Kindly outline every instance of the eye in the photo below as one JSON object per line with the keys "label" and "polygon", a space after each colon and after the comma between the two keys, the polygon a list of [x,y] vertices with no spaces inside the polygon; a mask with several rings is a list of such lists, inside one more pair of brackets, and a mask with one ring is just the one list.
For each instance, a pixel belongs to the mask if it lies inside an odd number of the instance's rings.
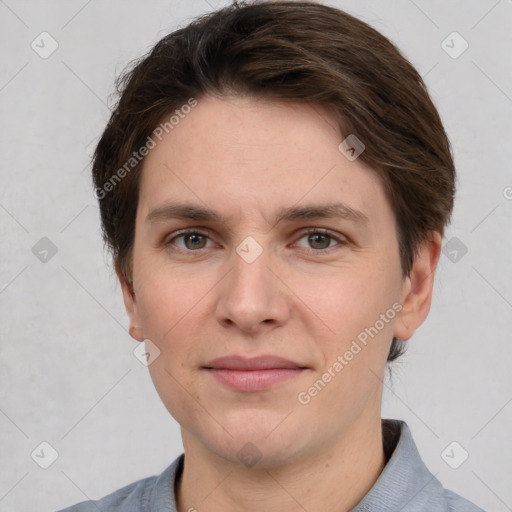
{"label": "eye", "polygon": [[303,234],[299,240],[306,239],[306,243],[310,246],[305,248],[307,251],[317,253],[321,252],[326,251],[336,245],[345,245],[346,241],[339,237],[334,235],[327,231],[316,229],[312,229]]}
{"label": "eye", "polygon": [[[304,232],[295,245],[301,247],[299,242],[304,239],[309,246],[301,246],[305,251],[317,254],[328,250],[336,246],[341,246],[346,245],[347,241],[342,237],[335,235],[328,231],[315,228]],[[167,246],[171,246],[175,247],[179,250],[187,252],[193,252],[211,247],[208,242],[212,243],[208,235],[202,232],[195,230],[185,230],[177,233],[163,243]]]}
{"label": "eye", "polygon": [[[187,230],[179,233],[170,239],[165,242],[165,245],[175,245],[180,249],[186,251],[193,251],[206,248],[206,244],[209,239],[208,235],[198,231],[191,230]],[[175,243],[177,240],[181,240],[182,244]]]}

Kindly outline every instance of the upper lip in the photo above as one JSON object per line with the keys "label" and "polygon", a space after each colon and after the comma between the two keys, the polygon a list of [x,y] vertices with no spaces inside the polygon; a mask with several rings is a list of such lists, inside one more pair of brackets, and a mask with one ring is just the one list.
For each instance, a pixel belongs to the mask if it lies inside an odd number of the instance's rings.
{"label": "upper lip", "polygon": [[232,355],[214,359],[205,364],[203,368],[212,369],[252,370],[274,369],[285,368],[306,368],[298,363],[277,356],[269,355],[263,355],[250,358],[238,355]]}

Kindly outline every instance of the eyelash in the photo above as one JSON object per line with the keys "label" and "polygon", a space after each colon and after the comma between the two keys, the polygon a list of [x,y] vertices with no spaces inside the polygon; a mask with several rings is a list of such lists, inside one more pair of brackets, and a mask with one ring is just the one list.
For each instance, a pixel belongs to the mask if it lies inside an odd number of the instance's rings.
{"label": "eyelash", "polygon": [[[302,232],[299,240],[310,234],[320,234],[328,236],[337,243],[337,245],[323,249],[318,249],[306,248],[301,249],[309,254],[323,254],[338,246],[343,246],[347,245],[348,241],[337,236],[328,230],[320,228],[311,228]],[[210,239],[209,235],[197,229],[186,229],[176,233],[171,239],[164,241],[164,246],[171,246],[176,239],[184,237],[188,235],[196,234]],[[187,253],[200,252],[202,249],[193,250],[177,248],[178,251],[187,252]]]}

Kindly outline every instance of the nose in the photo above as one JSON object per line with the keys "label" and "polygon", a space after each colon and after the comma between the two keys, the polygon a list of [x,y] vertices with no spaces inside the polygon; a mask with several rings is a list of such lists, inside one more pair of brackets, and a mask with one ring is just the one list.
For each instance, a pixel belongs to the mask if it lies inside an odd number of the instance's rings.
{"label": "nose", "polygon": [[268,251],[264,250],[262,254],[254,261],[248,262],[237,253],[233,253],[233,268],[219,284],[219,296],[216,309],[217,320],[225,327],[236,327],[246,333],[254,335],[263,330],[268,330],[285,324],[290,317],[290,302],[286,292],[286,288],[276,274],[279,274],[274,269]]}

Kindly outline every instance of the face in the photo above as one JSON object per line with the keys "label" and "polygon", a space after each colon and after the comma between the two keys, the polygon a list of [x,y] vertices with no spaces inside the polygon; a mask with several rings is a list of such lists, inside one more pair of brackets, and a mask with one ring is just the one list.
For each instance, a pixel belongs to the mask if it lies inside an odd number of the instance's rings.
{"label": "face", "polygon": [[[286,104],[239,97],[218,98],[202,97],[195,108],[175,126],[147,156],[141,178],[133,254],[133,296],[122,282],[133,338],[151,341],[149,353],[159,354],[149,367],[154,384],[165,406],[181,426],[185,446],[239,464],[248,442],[257,447],[261,467],[308,455],[379,418],[383,371],[393,335],[405,340],[424,317],[414,307],[405,305],[412,295],[410,278],[402,278],[394,216],[376,173],[359,159],[351,161],[338,149],[342,138],[334,118],[319,106],[296,103]],[[228,362],[213,369],[212,360],[226,356],[254,357],[264,355],[281,357],[292,363],[289,368],[244,371],[229,369]]]}

